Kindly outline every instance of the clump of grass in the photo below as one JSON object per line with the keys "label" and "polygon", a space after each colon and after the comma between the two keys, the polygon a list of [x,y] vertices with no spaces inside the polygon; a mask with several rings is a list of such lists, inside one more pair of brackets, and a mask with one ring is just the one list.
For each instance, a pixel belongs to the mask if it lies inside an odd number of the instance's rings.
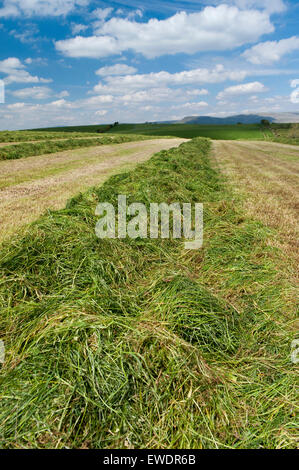
{"label": "clump of grass", "polygon": [[299,145],[299,123],[271,123],[269,130],[271,133],[270,140],[274,142],[295,145]]}
{"label": "clump of grass", "polygon": [[70,139],[58,141],[46,141],[34,143],[27,143],[7,146],[0,149],[0,160],[18,159],[46,154],[56,153],[60,151],[69,150],[84,147],[88,147],[123,143],[127,142],[148,140],[151,139],[155,139],[155,137],[148,136],[128,135],[122,135],[110,136],[112,135],[99,138],[91,139]]}
{"label": "clump of grass", "polygon": [[[295,448],[295,403],[294,367],[288,359],[291,337],[283,296],[288,288],[281,273],[277,273],[277,255],[269,243],[270,231],[258,221],[244,218],[241,207],[209,160],[210,141],[203,139],[195,139],[177,148],[161,152],[132,172],[112,177],[101,188],[95,188],[72,199],[64,210],[49,213],[32,225],[27,235],[3,245],[0,263],[0,335],[6,344],[7,358],[1,372],[0,439],[1,447],[180,448]],[[185,252],[182,240],[154,240],[148,239],[100,240],[95,237],[95,206],[100,201],[116,203],[118,194],[127,194],[129,202],[180,202],[197,201],[205,203],[205,242],[203,250]]]}

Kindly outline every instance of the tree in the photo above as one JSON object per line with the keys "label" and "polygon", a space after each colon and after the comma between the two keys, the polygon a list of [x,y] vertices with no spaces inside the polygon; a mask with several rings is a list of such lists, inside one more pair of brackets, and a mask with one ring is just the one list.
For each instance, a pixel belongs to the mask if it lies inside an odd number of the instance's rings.
{"label": "tree", "polygon": [[261,126],[264,127],[270,127],[270,121],[266,119],[262,119],[261,122]]}

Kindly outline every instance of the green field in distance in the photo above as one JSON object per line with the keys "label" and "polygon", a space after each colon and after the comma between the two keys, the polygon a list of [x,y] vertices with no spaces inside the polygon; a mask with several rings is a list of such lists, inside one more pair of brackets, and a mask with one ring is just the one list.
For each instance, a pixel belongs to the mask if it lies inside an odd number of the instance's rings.
{"label": "green field in distance", "polygon": [[[121,124],[113,128],[108,132],[120,134],[139,134],[144,135],[173,136],[183,138],[206,137],[218,140],[233,140],[242,139],[263,140],[271,135],[270,131],[261,128],[259,124],[241,125],[209,125],[187,124]],[[102,130],[108,125],[93,125],[91,126],[81,126],[39,129],[42,131],[53,132],[57,131],[64,132],[97,132],[97,130]]]}

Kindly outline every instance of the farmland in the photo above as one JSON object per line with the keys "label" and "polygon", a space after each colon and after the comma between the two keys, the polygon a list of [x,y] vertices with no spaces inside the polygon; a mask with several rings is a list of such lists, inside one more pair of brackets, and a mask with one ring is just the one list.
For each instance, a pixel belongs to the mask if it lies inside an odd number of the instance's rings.
{"label": "farmland", "polygon": [[[33,141],[41,141],[63,139],[70,139],[70,133],[68,132],[59,131],[59,135],[57,132],[48,132],[42,131],[44,132],[32,131],[0,131],[0,143],[24,142]],[[71,138],[80,138],[95,137],[94,132],[87,132],[89,133],[72,132]]]}
{"label": "farmland", "polygon": [[24,142],[13,145],[7,145],[0,147],[0,160],[10,160],[35,156],[52,154],[60,151],[86,147],[97,147],[103,145],[112,145],[135,141],[143,141],[156,138],[152,136],[132,135],[112,135],[95,138],[76,138],[33,142],[33,143]]}
{"label": "farmland", "polygon": [[299,124],[287,124],[283,125],[273,124],[271,126],[271,131],[273,135],[272,140],[275,142],[299,145]]}
{"label": "farmland", "polygon": [[57,209],[64,206],[68,198],[81,191],[86,189],[94,184],[98,184],[117,171],[127,171],[137,163],[147,160],[155,151],[172,147],[181,144],[183,139],[150,139],[145,141],[143,137],[139,138],[127,138],[122,139],[115,138],[122,143],[107,145],[111,141],[111,137],[106,137],[101,141],[101,145],[56,152],[49,155],[36,152],[29,159],[27,154],[23,155],[22,150],[18,150],[18,158],[4,161],[0,161],[0,240],[4,239],[28,223],[33,221],[47,209]]}
{"label": "farmland", "polygon": [[299,295],[299,34],[299,0],[289,0],[117,1],[80,0],[3,0],[0,4],[0,340],[0,455],[24,457],[29,465],[51,460],[93,467],[112,465],[136,470],[151,465],[204,467],[213,463],[233,467],[257,462],[272,456],[284,462],[298,449]]}
{"label": "farmland", "polygon": [[165,124],[148,124],[146,125],[121,125],[111,132],[128,133],[126,134],[135,133],[145,135],[165,135],[185,138],[206,137],[213,139],[225,139],[230,140],[241,139],[264,140],[264,134],[259,125],[212,125],[173,124],[169,125]]}
{"label": "farmland", "polygon": [[[272,133],[268,130],[262,130],[259,125],[224,125],[170,124],[121,124],[116,127],[111,129],[107,134],[135,134],[142,135],[165,136],[171,136],[190,139],[196,137],[208,137],[212,139],[229,139],[227,140],[243,139],[262,140],[266,137],[270,137]],[[85,132],[95,132],[102,126],[84,126]],[[70,127],[69,130],[73,132],[79,131],[83,131],[83,127]],[[50,128],[43,131],[51,132],[55,131],[55,128]],[[67,128],[61,128],[61,131],[65,132]],[[56,131],[60,130],[56,127]]]}
{"label": "farmland", "polygon": [[[263,127],[259,124],[220,125],[184,124],[169,124],[147,123],[145,124],[120,124],[107,131],[105,135],[115,134],[128,135],[132,134],[150,136],[171,136],[190,139],[196,137],[206,137],[215,140],[263,140],[281,143],[299,145],[299,124],[272,124],[268,127]],[[43,133],[47,132],[53,139],[57,134],[66,136],[71,133],[72,137],[77,135],[82,137],[84,134],[90,136],[99,130],[107,130],[108,125],[97,126],[92,126],[65,127],[57,128],[52,128],[30,131],[22,131],[26,134],[33,133],[38,140],[39,131]]]}
{"label": "farmland", "polygon": [[[299,147],[270,142],[270,137],[257,126],[185,126],[121,125],[97,139],[105,139],[91,147],[84,138],[83,145],[69,149],[49,146],[67,133],[51,131],[58,138],[48,139],[49,132],[34,131],[52,153],[21,152],[40,144],[19,141],[17,156],[0,162],[0,211],[2,244],[0,258],[0,332],[6,346],[6,359],[0,371],[0,444],[2,448],[235,448],[295,448],[296,365],[290,362],[290,346],[295,334],[298,222],[296,218]],[[182,239],[98,239],[95,235],[95,207],[99,201],[115,203],[118,194],[125,194],[132,203],[203,201],[205,214],[204,245],[201,250],[185,251]],[[199,132],[210,133],[215,140],[196,138],[186,142],[182,139]],[[82,134],[71,138],[59,142],[82,141]]]}

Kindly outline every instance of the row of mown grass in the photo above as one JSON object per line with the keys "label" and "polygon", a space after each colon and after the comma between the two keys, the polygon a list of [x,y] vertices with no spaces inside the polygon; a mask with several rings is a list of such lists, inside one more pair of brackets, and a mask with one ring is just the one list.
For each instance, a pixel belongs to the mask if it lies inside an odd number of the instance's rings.
{"label": "row of mown grass", "polygon": [[[71,200],[64,210],[49,213],[33,224],[23,238],[16,238],[2,247],[0,266],[0,336],[6,344],[6,361],[1,371],[0,404],[0,443],[1,447],[178,448],[295,448],[295,366],[290,361],[292,310],[292,289],[284,279],[278,252],[271,248],[272,233],[258,221],[245,218],[241,206],[220,175],[212,168],[209,157],[210,142],[205,139],[195,139],[177,148],[161,152],[131,172],[110,178],[102,187],[95,188]],[[100,240],[95,237],[95,208],[98,201],[116,203],[118,194],[126,194],[129,202],[203,202],[205,209],[204,248],[197,251],[186,251],[182,240],[154,240],[148,239]]]}
{"label": "row of mown grass", "polygon": [[88,147],[123,143],[137,141],[142,141],[156,138],[157,137],[133,135],[112,135],[93,139],[70,139],[59,141],[47,141],[35,143],[28,143],[6,146],[0,149],[0,161],[3,160],[17,159],[40,155],[56,153],[62,151],[75,149],[84,147]]}
{"label": "row of mown grass", "polygon": [[[22,142],[31,141],[50,140],[54,140],[58,138],[70,138],[70,133],[63,131],[59,132],[59,137],[56,132],[26,131],[0,131],[0,143],[9,142]],[[96,137],[94,132],[85,133],[77,132],[72,132],[71,138],[77,138]]]}
{"label": "row of mown grass", "polygon": [[[81,133],[79,134],[97,133],[95,132],[106,130],[109,123],[105,123],[107,124],[94,125],[72,126],[62,126],[58,127],[42,128],[37,128],[32,131],[34,132],[41,133],[46,132],[55,133],[59,132],[59,133],[63,132],[64,133]],[[27,132],[31,132],[29,131],[24,131]]]}

